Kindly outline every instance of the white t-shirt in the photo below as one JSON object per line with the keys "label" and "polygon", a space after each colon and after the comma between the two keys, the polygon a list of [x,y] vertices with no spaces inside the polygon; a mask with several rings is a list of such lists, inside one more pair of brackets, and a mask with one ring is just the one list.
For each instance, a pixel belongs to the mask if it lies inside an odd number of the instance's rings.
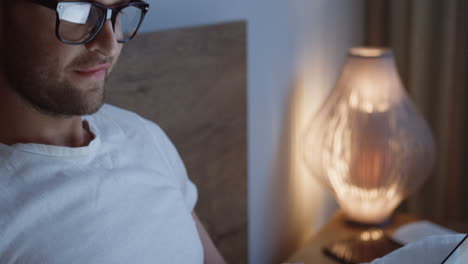
{"label": "white t-shirt", "polygon": [[0,264],[110,264],[203,263],[203,248],[191,214],[197,199],[197,189],[187,176],[185,168],[176,150],[164,132],[155,124],[133,113],[105,104],[95,115],[83,116],[95,137],[87,147],[74,148],[37,144],[16,144],[11,146],[0,144]]}

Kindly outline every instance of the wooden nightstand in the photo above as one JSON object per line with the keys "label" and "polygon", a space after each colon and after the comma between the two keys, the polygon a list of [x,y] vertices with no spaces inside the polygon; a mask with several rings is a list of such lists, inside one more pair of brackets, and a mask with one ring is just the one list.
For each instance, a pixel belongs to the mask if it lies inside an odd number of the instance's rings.
{"label": "wooden nightstand", "polygon": [[[329,244],[334,241],[345,239],[358,234],[367,229],[367,228],[354,226],[347,223],[342,212],[338,211],[322,229],[315,235],[300,249],[293,254],[287,261],[293,263],[297,262],[301,263],[302,262],[306,264],[337,264],[338,262],[326,256],[322,251],[324,246]],[[389,225],[383,229],[385,233],[390,233],[401,226],[421,219],[401,213],[393,216]]]}

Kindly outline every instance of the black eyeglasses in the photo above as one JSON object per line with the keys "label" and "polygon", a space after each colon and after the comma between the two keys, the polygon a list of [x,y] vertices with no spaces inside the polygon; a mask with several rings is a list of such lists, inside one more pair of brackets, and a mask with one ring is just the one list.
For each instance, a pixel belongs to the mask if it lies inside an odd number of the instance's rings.
{"label": "black eyeglasses", "polygon": [[142,1],[135,0],[117,7],[111,8],[92,2],[64,2],[53,0],[29,0],[35,3],[49,8],[55,10],[57,14],[56,27],[56,35],[59,40],[64,43],[74,45],[84,44],[93,40],[98,35],[107,19],[111,20],[118,43],[125,43],[132,39],[136,34],[145,16],[149,9],[149,4]]}

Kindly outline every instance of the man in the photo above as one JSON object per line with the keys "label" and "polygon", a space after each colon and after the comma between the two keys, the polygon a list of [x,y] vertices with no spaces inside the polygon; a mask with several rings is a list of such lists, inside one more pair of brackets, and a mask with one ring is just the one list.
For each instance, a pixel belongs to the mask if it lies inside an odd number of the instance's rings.
{"label": "man", "polygon": [[197,196],[196,188],[188,178],[180,157],[171,142],[157,125],[133,113],[108,105],[103,105],[105,80],[116,63],[123,45],[135,35],[150,5],[140,1],[100,0],[95,2],[42,0],[10,0],[1,2],[0,34],[1,38],[0,63],[0,245],[0,263],[45,264],[85,263],[89,264],[124,263],[225,263],[193,211]]}

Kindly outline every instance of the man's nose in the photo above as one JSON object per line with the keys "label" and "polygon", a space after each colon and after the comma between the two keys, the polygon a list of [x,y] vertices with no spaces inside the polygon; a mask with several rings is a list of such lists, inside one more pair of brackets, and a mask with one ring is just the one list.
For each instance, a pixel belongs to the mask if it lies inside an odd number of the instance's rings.
{"label": "man's nose", "polygon": [[119,44],[115,35],[112,24],[111,20],[106,20],[101,30],[95,37],[93,40],[85,44],[89,50],[95,51],[100,53],[106,56],[114,56],[118,53],[119,49]]}

